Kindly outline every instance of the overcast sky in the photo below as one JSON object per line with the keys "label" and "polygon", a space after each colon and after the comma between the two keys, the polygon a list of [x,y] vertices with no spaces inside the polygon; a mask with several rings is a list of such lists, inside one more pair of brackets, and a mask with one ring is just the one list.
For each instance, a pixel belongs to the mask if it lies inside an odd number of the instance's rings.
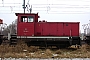
{"label": "overcast sky", "polygon": [[[32,9],[33,14],[35,11],[35,13],[39,12],[40,17],[39,20],[46,20],[50,22],[80,22],[80,28],[83,33],[82,24],[86,24],[89,23],[90,17],[89,18],[90,14],[90,1],[88,0],[29,0],[29,5],[30,4],[31,4],[33,8]],[[12,23],[12,21],[14,21],[17,17],[16,18],[15,13],[23,12],[22,3],[23,5],[23,0],[0,0],[0,18],[4,20],[4,23],[7,23],[8,25]],[[28,1],[28,0],[26,0],[26,5]],[[26,12],[28,12],[27,10],[26,8]]]}

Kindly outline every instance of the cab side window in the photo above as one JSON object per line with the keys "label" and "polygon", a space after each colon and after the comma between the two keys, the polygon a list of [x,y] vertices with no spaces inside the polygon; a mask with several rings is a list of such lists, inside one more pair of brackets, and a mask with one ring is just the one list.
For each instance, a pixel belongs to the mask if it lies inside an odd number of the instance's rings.
{"label": "cab side window", "polygon": [[28,16],[28,22],[34,22],[34,17],[32,16]]}
{"label": "cab side window", "polygon": [[27,22],[27,16],[21,16],[21,22]]}

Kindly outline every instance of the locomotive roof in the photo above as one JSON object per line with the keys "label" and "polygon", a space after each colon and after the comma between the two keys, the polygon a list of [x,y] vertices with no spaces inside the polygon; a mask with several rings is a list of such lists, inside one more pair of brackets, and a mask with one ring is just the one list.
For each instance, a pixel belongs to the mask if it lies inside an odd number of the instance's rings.
{"label": "locomotive roof", "polygon": [[21,15],[35,15],[39,13],[15,13],[16,16]]}

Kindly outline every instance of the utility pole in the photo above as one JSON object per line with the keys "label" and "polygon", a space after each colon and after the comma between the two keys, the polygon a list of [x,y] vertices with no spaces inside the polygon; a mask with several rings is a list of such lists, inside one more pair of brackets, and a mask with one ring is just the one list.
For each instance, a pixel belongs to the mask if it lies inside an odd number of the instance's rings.
{"label": "utility pole", "polygon": [[23,0],[23,6],[22,4],[24,11],[25,14],[25,8],[26,10],[25,4],[25,0]]}

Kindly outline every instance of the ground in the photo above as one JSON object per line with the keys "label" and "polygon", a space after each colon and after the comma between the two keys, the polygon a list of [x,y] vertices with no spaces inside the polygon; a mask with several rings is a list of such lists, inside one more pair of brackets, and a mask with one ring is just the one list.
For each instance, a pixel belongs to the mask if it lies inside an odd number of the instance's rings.
{"label": "ground", "polygon": [[83,57],[87,58],[88,57],[89,59],[90,55],[90,46],[86,44],[83,45],[79,48],[75,48],[74,46],[68,47],[70,48],[60,49],[53,48],[41,49],[37,48],[39,47],[32,46],[28,47],[25,43],[20,43],[15,46],[3,45],[0,46],[0,57],[8,57],[21,58],[27,57],[36,58],[83,58],[81,57],[85,58]]}

